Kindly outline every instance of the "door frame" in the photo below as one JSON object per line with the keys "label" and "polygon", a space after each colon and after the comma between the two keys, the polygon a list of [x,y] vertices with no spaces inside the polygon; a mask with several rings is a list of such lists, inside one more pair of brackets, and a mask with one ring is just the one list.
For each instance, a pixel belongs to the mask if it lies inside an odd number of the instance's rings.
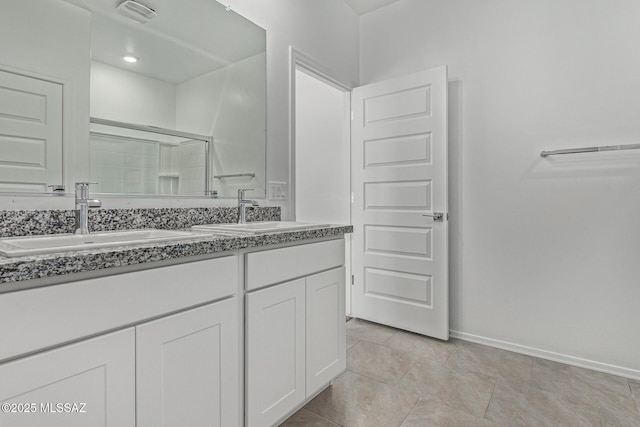
{"label": "door frame", "polygon": [[[349,95],[349,104],[346,108],[345,114],[351,115],[351,94],[353,86],[338,79],[332,71],[308,55],[293,46],[289,46],[289,138],[288,161],[289,167],[288,184],[288,196],[289,202],[288,217],[291,221],[296,221],[296,201],[295,196],[296,185],[295,181],[296,171],[295,159],[296,155],[296,71],[301,71]],[[347,314],[351,314],[351,236],[346,233],[345,238],[346,243],[345,252],[346,286],[346,308]],[[348,145],[351,152],[351,126],[349,120],[349,128],[345,130],[344,141]],[[351,206],[349,202],[349,221],[351,224]],[[349,186],[351,186],[351,168],[349,168]]]}
{"label": "door frame", "polygon": [[[296,102],[296,71],[299,70],[344,92],[351,92],[354,87],[334,77],[332,72],[325,67],[320,63],[304,53],[292,46],[289,46],[289,90],[289,157],[288,161],[289,165],[289,218],[295,221],[295,153],[295,134],[296,136],[295,128],[296,120],[295,116]],[[350,144],[350,135],[348,135],[347,140]]]}

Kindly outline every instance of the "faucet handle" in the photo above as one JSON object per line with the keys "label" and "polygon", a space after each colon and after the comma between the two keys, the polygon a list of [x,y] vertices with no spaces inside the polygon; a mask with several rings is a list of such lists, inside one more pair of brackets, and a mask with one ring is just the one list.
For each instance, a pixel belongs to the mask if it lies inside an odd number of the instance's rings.
{"label": "faucet handle", "polygon": [[75,186],[76,198],[79,198],[84,199],[88,198],[89,189],[89,185],[92,184],[97,184],[97,182],[89,182],[83,181],[81,182],[75,182]]}
{"label": "faucet handle", "polygon": [[243,200],[245,196],[245,192],[248,191],[254,191],[254,189],[238,189],[238,198],[239,200]]}
{"label": "faucet handle", "polygon": [[75,182],[75,188],[76,190],[83,189],[88,189],[90,184],[98,184],[98,182],[94,182],[83,181],[79,182]]}

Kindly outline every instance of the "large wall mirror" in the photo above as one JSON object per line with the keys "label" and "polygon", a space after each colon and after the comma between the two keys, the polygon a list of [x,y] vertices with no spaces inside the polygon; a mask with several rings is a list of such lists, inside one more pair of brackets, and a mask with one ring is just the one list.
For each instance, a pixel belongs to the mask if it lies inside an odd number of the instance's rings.
{"label": "large wall mirror", "polygon": [[235,197],[239,188],[253,188],[255,197],[265,196],[266,31],[214,0],[65,0],[92,12],[90,114],[90,179],[98,183],[92,190],[95,194]]}

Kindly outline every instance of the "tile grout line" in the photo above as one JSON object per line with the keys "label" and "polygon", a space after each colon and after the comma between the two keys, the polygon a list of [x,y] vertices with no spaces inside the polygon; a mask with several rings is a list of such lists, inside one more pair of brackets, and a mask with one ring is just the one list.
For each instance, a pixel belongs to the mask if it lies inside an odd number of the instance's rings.
{"label": "tile grout line", "polygon": [[604,427],[605,425],[605,423],[603,413],[603,409],[602,407],[598,407],[598,415],[601,426]]}
{"label": "tile grout line", "polygon": [[358,345],[363,341],[358,339],[356,343],[355,343],[350,347],[349,348],[347,351],[347,352],[358,346]]}
{"label": "tile grout line", "polygon": [[302,410],[303,409],[325,420],[331,422],[329,423],[335,424],[341,427],[346,427],[342,424],[337,422],[323,416],[314,411],[309,409],[305,406],[308,406],[306,405],[304,406],[294,413],[295,414]]}
{"label": "tile grout line", "polygon": [[446,366],[450,366],[450,362],[459,349],[458,344],[455,344],[454,350],[451,353],[447,359],[444,363]]}
{"label": "tile grout line", "polygon": [[[382,385],[391,389],[396,389],[413,396],[417,397],[418,399],[414,405],[409,413],[410,414],[413,409],[422,398],[424,397],[419,394],[414,393],[403,389],[397,386],[397,384],[393,385],[388,384],[380,380],[361,373],[356,372],[348,368],[346,368],[345,372],[348,371],[353,375],[362,377],[370,380],[380,385]],[[347,427],[329,419],[328,420],[343,427]],[[321,416],[313,411],[309,411],[317,415]],[[406,416],[403,420],[404,423]],[[307,407],[302,407],[305,409]]]}
{"label": "tile grout line", "polygon": [[[494,406],[501,402],[500,394],[496,395],[498,381],[508,382],[512,381],[526,386],[530,390],[536,390],[541,392],[545,395],[553,395],[552,391],[541,388],[534,385],[534,379],[537,379],[537,373],[536,364],[541,364],[540,370],[544,367],[543,359],[533,356],[529,356],[530,360],[528,368],[530,372],[527,378],[522,369],[518,368],[517,381],[509,376],[503,377],[501,373],[496,376],[488,375],[495,380],[489,399],[482,417],[484,420],[501,425],[505,426],[498,421],[494,421],[486,418],[489,409],[493,403],[493,398],[497,398],[497,402]],[[402,389],[399,385],[409,372],[423,359],[423,355],[419,352],[407,351],[392,347],[390,343],[391,339],[402,331],[395,331],[386,338],[380,341],[371,341],[355,336],[351,336],[356,342],[353,347],[362,341],[390,349],[407,354],[417,355],[419,357],[400,378],[392,385],[377,378],[373,378],[365,374],[358,373],[352,370],[348,370],[353,374],[366,378],[378,384],[415,394],[407,390]],[[635,398],[640,392],[634,393],[634,388],[636,384],[640,384],[640,382],[633,382],[628,378],[624,378],[627,386],[627,392],[631,398],[634,404],[629,406],[630,414],[634,413],[634,407],[640,414],[640,400]],[[456,356],[465,355],[467,351],[462,351],[460,346],[456,344],[444,363],[444,365],[454,373],[459,374],[459,372],[451,366]],[[409,412],[401,422],[404,424],[420,402],[429,400],[419,393],[414,395],[418,398]],[[593,421],[598,420],[602,426],[608,416],[600,407],[597,413],[593,413]],[[508,350],[503,350],[508,353],[514,353]]]}
{"label": "tile grout line", "polygon": [[390,339],[394,337],[399,331],[401,330],[393,328],[393,333],[388,338],[383,341],[383,345],[387,343]]}
{"label": "tile grout line", "polygon": [[406,420],[416,407],[423,399],[423,398],[421,395],[419,398],[409,411],[405,417],[402,420],[399,425],[399,427],[403,427],[402,426]]}
{"label": "tile grout line", "polygon": [[[416,366],[423,356],[423,355],[417,353],[400,350],[396,348],[388,346],[384,344],[396,334],[394,334],[382,343],[372,343],[394,351],[408,355],[415,356],[416,360],[411,364],[405,373],[401,375],[398,379],[393,385],[381,382],[391,387],[397,387],[400,381],[407,376],[410,371]],[[366,377],[366,375],[362,375]],[[354,373],[356,372],[351,371]],[[375,378],[370,378],[373,379]]]}
{"label": "tile grout line", "polygon": [[398,380],[394,385],[395,388],[399,384],[401,380],[405,378],[408,374],[418,363],[423,356],[421,354],[400,350],[396,348],[385,345],[390,339],[400,332],[400,330],[398,330],[386,340],[384,342],[383,346],[389,349],[402,353],[414,356],[416,356],[416,359],[402,376]]}
{"label": "tile grout line", "polygon": [[534,372],[535,366],[537,362],[537,358],[534,357],[532,361],[531,371],[529,379],[529,386],[531,387],[533,386],[533,382]]}
{"label": "tile grout line", "polygon": [[631,386],[631,380],[627,378],[626,380],[627,382],[632,400],[636,403],[636,408],[639,414],[640,414],[640,397],[639,395],[637,400],[636,397],[636,396],[632,387]]}
{"label": "tile grout line", "polygon": [[397,383],[393,385],[387,383],[377,378],[372,377],[368,375],[358,372],[352,370],[347,367],[345,371],[348,371],[352,374],[366,378],[375,382],[391,388],[395,388],[397,387]]}
{"label": "tile grout line", "polygon": [[496,377],[495,379],[496,381],[492,391],[491,396],[488,402],[484,412],[482,416],[482,419],[485,419],[489,421],[494,422],[491,420],[486,418],[486,415],[491,404],[491,402],[494,396],[498,383],[499,380],[500,382],[500,379]]}
{"label": "tile grout line", "polygon": [[317,415],[322,419],[327,421],[340,427],[346,427],[343,424],[339,423],[323,416],[319,414],[315,414]]}

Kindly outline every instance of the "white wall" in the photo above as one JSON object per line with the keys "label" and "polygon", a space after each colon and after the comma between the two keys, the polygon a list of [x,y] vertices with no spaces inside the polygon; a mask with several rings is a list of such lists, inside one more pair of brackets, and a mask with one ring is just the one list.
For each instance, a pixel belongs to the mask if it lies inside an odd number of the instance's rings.
{"label": "white wall", "polygon": [[[90,46],[90,16],[86,11],[61,1],[42,0],[0,1],[0,68],[16,72],[21,72],[64,83],[63,96],[64,109],[63,138],[65,171],[74,169],[77,180],[88,179],[88,149],[87,138],[89,125],[87,112],[89,108],[89,62],[88,57]],[[67,185],[74,181],[70,174],[65,172],[65,180]],[[5,197],[0,196],[0,208],[5,208]]]}
{"label": "white wall", "polygon": [[639,142],[640,49],[640,3],[634,0],[403,0],[361,17],[361,83],[367,83],[444,64],[449,64],[450,201],[451,221],[451,328],[459,336],[640,378],[640,341],[637,328],[640,323],[640,225],[640,150],[611,154],[588,154],[540,159],[540,150]]}
{"label": "white wall", "polygon": [[176,85],[140,74],[98,62],[92,60],[91,64],[90,101],[90,115],[99,118],[138,124],[155,126],[173,129],[176,128]]}
{"label": "white wall", "polygon": [[155,194],[158,185],[159,159],[159,141],[151,137],[147,139],[128,137],[113,136],[109,134],[91,134],[90,139],[90,178],[93,183],[90,189],[92,193],[141,194]]}
{"label": "white wall", "polygon": [[350,94],[333,87],[303,72],[296,70],[296,84],[295,175],[295,213],[297,221],[322,223],[343,224],[350,224],[350,153],[349,134],[350,124],[346,115],[346,103]]}
{"label": "white wall", "polygon": [[[250,188],[255,190],[250,197],[265,195],[265,172],[266,164],[264,147],[266,127],[265,106],[265,96],[266,84],[265,77],[266,55],[262,53],[235,63],[180,84],[177,88],[176,126],[179,130],[213,136],[214,140],[212,154],[212,175],[255,173],[255,178],[212,179],[211,189],[217,190],[220,197],[236,197],[238,188]],[[199,188],[204,185],[200,181]]]}
{"label": "white wall", "polygon": [[[289,182],[289,58],[288,48],[290,44],[331,71],[336,79],[346,82],[358,82],[358,16],[341,0],[274,0],[266,1],[244,0],[219,1],[224,4],[230,5],[232,9],[267,30],[267,181],[278,181]],[[284,204],[283,215],[286,219],[288,202]],[[278,205],[272,201],[269,205]]]}
{"label": "white wall", "polygon": [[178,152],[173,154],[177,156],[179,176],[178,189],[179,194],[204,194],[205,172],[205,167],[203,160],[206,158],[205,153],[205,143],[201,141],[190,141],[182,143],[173,150]]}
{"label": "white wall", "polygon": [[[122,138],[91,134],[90,139],[90,180],[97,183],[90,188],[95,193],[128,194],[155,194],[161,182],[159,176],[160,152],[159,141],[172,139],[161,135],[107,126],[93,124],[90,131],[114,135],[120,135],[128,138]],[[91,61],[90,98],[90,116],[97,118],[176,129],[176,85],[140,74],[95,61]]]}
{"label": "white wall", "polygon": [[[351,223],[350,182],[351,158],[350,135],[350,92],[338,89],[300,70],[295,70],[295,174],[295,221],[336,224],[347,224]],[[350,284],[351,270],[351,236],[345,235],[345,281]],[[351,315],[351,286],[346,287],[346,314]]]}

